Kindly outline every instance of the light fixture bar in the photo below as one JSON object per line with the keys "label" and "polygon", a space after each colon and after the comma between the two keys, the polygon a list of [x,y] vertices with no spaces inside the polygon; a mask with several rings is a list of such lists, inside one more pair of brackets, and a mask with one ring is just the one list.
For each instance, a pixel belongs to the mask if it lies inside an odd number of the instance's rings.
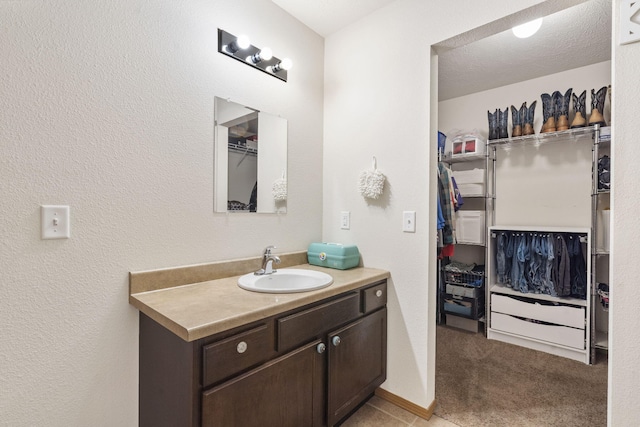
{"label": "light fixture bar", "polygon": [[[238,42],[238,37],[218,28],[218,52],[235,59],[245,64],[257,69],[286,82],[288,77],[288,71],[280,65],[284,60],[269,55],[261,54],[261,49],[251,45],[243,49],[237,49]],[[268,48],[264,48],[265,52],[268,49]],[[232,45],[231,49],[227,48]]]}

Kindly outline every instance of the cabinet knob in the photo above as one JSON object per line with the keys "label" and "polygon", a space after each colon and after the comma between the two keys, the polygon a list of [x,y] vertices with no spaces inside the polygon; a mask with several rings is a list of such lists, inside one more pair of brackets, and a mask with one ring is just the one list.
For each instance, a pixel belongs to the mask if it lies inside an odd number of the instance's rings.
{"label": "cabinet knob", "polygon": [[323,343],[319,343],[316,348],[318,353],[322,354],[323,353],[324,353],[326,349],[326,345]]}
{"label": "cabinet knob", "polygon": [[339,336],[334,336],[332,339],[332,344],[337,347],[341,342],[341,340]]}
{"label": "cabinet knob", "polygon": [[247,343],[244,341],[242,341],[238,343],[236,348],[238,353],[242,354],[243,353],[247,350]]}
{"label": "cabinet knob", "polygon": [[375,293],[376,297],[381,297],[383,293],[382,290],[377,290]]}

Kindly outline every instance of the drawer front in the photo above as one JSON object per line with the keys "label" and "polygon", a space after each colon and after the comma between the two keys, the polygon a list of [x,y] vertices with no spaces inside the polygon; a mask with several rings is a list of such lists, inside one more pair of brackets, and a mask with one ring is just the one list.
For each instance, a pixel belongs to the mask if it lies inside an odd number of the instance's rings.
{"label": "drawer front", "polygon": [[203,386],[205,387],[265,361],[273,355],[273,330],[266,325],[262,325],[245,332],[237,334],[217,342],[203,346]]}
{"label": "drawer front", "polygon": [[446,287],[446,293],[456,296],[470,298],[477,298],[481,295],[483,291],[481,288],[473,287],[469,287],[451,284],[447,282]]}
{"label": "drawer front", "polygon": [[491,311],[532,319],[580,329],[585,329],[585,308],[560,305],[544,305],[539,303],[522,301],[508,296],[496,294],[491,294]]}
{"label": "drawer front", "polygon": [[476,298],[470,298],[449,294],[442,294],[443,306],[444,312],[476,320],[480,318],[484,315],[485,307],[483,294]]}
{"label": "drawer front", "polygon": [[319,337],[330,330],[358,317],[359,315],[360,302],[359,293],[354,292],[338,299],[279,319],[277,321],[278,341],[277,351],[285,351],[299,345]]}
{"label": "drawer front", "polygon": [[582,329],[577,329],[563,326],[535,323],[519,319],[508,315],[497,313],[493,313],[491,317],[491,328],[497,330],[514,334],[533,339],[548,342],[578,349],[585,349],[585,331]]}
{"label": "drawer front", "polygon": [[362,299],[363,305],[362,310],[365,314],[373,311],[386,305],[387,301],[387,284],[385,280],[384,282],[368,288],[361,291],[362,293]]}

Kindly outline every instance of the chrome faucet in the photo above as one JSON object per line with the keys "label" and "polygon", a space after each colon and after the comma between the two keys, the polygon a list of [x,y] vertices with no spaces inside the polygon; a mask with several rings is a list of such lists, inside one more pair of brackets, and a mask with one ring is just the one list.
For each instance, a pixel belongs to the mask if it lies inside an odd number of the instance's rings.
{"label": "chrome faucet", "polygon": [[275,249],[275,246],[269,246],[264,250],[262,264],[262,268],[254,273],[256,275],[265,275],[274,273],[278,270],[273,269],[273,263],[279,264],[281,261],[279,257],[271,253],[271,249]]}

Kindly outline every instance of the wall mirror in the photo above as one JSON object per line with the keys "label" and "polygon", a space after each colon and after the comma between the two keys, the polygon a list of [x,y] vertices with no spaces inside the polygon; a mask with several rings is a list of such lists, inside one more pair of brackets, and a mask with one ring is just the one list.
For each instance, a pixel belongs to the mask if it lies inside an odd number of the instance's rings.
{"label": "wall mirror", "polygon": [[287,146],[287,120],[271,114],[215,96],[214,115],[215,121],[214,172],[214,212],[237,212],[282,213],[286,212]]}

